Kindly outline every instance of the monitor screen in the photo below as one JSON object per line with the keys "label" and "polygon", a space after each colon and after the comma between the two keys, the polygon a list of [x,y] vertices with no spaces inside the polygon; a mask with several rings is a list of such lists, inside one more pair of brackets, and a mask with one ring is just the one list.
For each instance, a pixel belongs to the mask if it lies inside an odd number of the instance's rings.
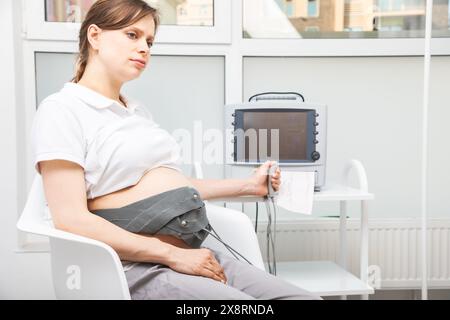
{"label": "monitor screen", "polygon": [[235,161],[244,162],[262,162],[268,159],[275,160],[282,162],[300,162],[311,161],[310,156],[314,149],[314,110],[286,109],[250,109],[246,110],[236,110],[235,132],[240,132],[236,135],[235,146]]}

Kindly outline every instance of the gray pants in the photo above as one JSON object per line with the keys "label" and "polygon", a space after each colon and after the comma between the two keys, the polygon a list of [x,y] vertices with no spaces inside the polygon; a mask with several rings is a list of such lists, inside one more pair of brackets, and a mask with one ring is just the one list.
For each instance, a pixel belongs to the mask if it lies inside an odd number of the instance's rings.
{"label": "gray pants", "polygon": [[129,287],[132,300],[161,300],[165,299],[176,300],[251,300],[255,299],[266,300],[321,300],[320,296],[311,293],[293,285],[279,278],[250,265],[246,262],[237,260],[233,257],[217,251],[213,251],[217,260],[224,269],[228,283],[224,284],[213,279],[200,276],[189,275],[177,272],[164,265],[151,263],[139,263],[125,273]]}

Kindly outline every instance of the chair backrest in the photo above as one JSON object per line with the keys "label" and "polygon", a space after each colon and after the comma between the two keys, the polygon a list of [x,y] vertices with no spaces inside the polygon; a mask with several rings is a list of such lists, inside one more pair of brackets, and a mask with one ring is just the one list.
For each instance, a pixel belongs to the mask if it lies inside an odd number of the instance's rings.
{"label": "chair backrest", "polygon": [[51,254],[52,278],[57,299],[131,299],[124,271],[120,260],[116,252],[109,246],[99,241],[55,229],[46,203],[41,176],[36,175],[29,193],[25,207],[17,224],[18,229],[25,232],[49,237]]}

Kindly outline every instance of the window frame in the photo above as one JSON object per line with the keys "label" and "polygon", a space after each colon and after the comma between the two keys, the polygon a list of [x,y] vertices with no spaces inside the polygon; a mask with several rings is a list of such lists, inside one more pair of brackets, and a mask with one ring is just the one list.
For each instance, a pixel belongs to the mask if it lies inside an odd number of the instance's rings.
{"label": "window frame", "polygon": [[[185,26],[161,25],[156,36],[156,40],[160,43],[197,43],[201,44],[212,43],[231,43],[230,25],[231,21],[231,1],[227,0],[214,0],[214,26]],[[45,21],[45,0],[23,0],[25,37],[30,40],[69,41],[77,41],[81,23],[53,22],[49,22]]]}

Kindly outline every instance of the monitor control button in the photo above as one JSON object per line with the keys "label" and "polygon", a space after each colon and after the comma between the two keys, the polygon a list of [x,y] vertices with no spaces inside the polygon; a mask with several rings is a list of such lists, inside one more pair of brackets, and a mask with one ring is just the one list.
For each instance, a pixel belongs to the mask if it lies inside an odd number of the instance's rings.
{"label": "monitor control button", "polygon": [[312,152],[311,156],[312,160],[316,161],[320,159],[320,153],[316,151]]}

